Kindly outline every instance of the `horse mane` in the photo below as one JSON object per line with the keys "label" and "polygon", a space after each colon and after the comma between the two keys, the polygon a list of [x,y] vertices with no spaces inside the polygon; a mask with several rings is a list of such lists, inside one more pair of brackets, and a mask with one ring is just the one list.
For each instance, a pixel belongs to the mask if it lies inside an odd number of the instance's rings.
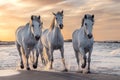
{"label": "horse mane", "polygon": [[82,19],[82,23],[81,28],[84,24],[84,18]]}
{"label": "horse mane", "polygon": [[54,17],[51,24],[50,29],[52,30],[54,28],[55,24],[55,17]]}

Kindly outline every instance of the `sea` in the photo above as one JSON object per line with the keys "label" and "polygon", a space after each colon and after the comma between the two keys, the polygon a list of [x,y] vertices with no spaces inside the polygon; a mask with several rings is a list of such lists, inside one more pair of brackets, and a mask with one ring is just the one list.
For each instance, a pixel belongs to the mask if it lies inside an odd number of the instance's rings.
{"label": "sea", "polygon": [[[95,41],[94,46],[91,58],[91,72],[95,73],[99,73],[112,74],[120,75],[120,43],[100,42],[96,42]],[[20,70],[20,66],[19,68],[20,62],[20,58],[17,50],[15,45],[0,45],[0,70]],[[65,42],[64,45],[64,50],[65,62],[67,67],[70,72],[76,72],[78,70],[78,66],[76,60],[74,52],[72,45],[72,42]],[[59,50],[55,50],[57,51],[54,51],[54,57],[53,70],[58,71],[60,71],[64,69],[64,67],[62,63],[60,51]],[[41,58],[39,58],[39,62],[37,70],[41,70],[43,71],[48,70],[45,68],[47,67],[43,65],[41,61]],[[33,70],[32,66],[32,62],[30,62],[31,67]],[[45,54],[45,51],[44,52]]]}

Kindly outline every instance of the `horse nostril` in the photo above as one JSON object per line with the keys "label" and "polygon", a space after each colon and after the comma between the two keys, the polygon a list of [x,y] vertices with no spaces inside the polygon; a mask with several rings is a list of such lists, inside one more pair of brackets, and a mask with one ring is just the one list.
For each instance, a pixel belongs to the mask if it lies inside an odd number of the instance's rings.
{"label": "horse nostril", "polygon": [[92,38],[92,34],[88,34],[88,38],[91,39]]}
{"label": "horse nostril", "polygon": [[40,39],[40,36],[35,36],[35,39],[38,40]]}
{"label": "horse nostril", "polygon": [[59,24],[60,28],[62,29],[63,28],[63,24]]}

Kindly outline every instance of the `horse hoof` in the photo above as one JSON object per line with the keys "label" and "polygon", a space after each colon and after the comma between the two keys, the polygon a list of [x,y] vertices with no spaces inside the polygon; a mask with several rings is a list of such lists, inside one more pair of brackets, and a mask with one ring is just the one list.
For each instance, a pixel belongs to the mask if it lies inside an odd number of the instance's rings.
{"label": "horse hoof", "polygon": [[20,65],[21,69],[24,69],[24,65]]}
{"label": "horse hoof", "polygon": [[91,71],[86,72],[89,73],[91,73]]}
{"label": "horse hoof", "polygon": [[86,64],[82,64],[81,67],[84,68],[86,67]]}
{"label": "horse hoof", "polygon": [[33,68],[36,69],[37,67],[37,65],[33,65]]}
{"label": "horse hoof", "polygon": [[68,69],[65,69],[61,72],[68,72]]}
{"label": "horse hoof", "polygon": [[27,69],[27,70],[31,70],[28,66]]}

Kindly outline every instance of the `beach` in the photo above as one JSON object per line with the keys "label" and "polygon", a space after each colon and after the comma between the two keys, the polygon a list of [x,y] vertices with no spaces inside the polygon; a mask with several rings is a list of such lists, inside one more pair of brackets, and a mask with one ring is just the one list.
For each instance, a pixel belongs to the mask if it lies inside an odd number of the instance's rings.
{"label": "beach", "polygon": [[64,68],[62,63],[60,53],[58,50],[54,52],[54,60],[55,58],[53,65],[53,71],[45,70],[43,65],[41,64],[41,60],[39,57],[39,61],[38,68],[34,70],[31,66],[30,66],[32,70],[31,71],[21,70],[19,66],[20,60],[18,53],[14,44],[10,45],[0,45],[0,80],[29,80],[27,79],[35,80],[39,80],[37,79],[44,80],[80,80],[120,80],[120,57],[120,43],[95,43],[92,55],[91,70],[92,73],[90,74],[86,74],[78,73],[76,72],[78,67],[76,61],[74,53],[71,42],[65,42],[65,46],[64,44],[65,50],[65,60],[67,67],[69,71],[67,72],[62,72],[60,71]]}
{"label": "beach", "polygon": [[[87,74],[75,73],[65,72],[67,73],[59,72],[52,72],[48,71],[50,72],[44,71],[36,71],[38,70],[25,71],[21,70],[23,71],[9,71],[16,74],[10,75],[8,75],[0,76],[0,80],[120,80],[120,76],[116,75],[101,74],[97,73]],[[3,70],[1,71],[0,72],[3,72],[3,75],[5,71]],[[10,72],[8,71],[10,70],[6,71],[6,73]]]}

